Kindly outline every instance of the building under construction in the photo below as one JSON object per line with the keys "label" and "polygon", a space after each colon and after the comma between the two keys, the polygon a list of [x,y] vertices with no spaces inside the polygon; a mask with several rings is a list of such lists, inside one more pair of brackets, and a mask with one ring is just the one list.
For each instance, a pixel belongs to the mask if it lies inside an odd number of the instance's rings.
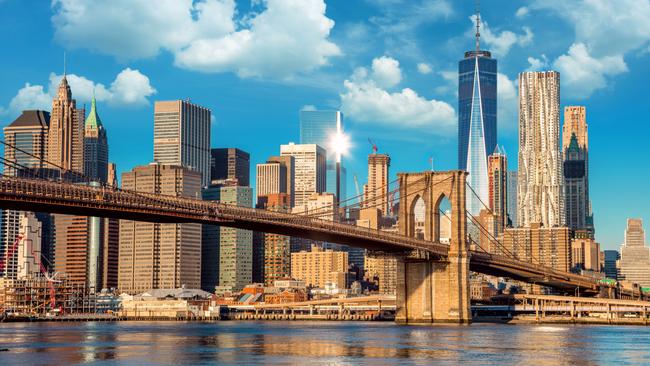
{"label": "building under construction", "polygon": [[97,309],[97,295],[90,293],[86,286],[72,283],[65,278],[49,279],[43,276],[36,276],[22,279],[14,279],[0,278],[0,317],[32,317],[55,316],[63,314],[95,313]]}

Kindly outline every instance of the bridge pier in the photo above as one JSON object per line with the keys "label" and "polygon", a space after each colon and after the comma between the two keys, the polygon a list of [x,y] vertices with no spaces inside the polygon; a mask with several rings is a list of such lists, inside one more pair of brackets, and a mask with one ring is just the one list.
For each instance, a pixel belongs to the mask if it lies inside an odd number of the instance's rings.
{"label": "bridge pier", "polygon": [[398,174],[400,181],[400,191],[399,228],[402,235],[415,236],[415,202],[419,199],[424,200],[425,210],[424,238],[433,242],[440,242],[440,204],[444,196],[449,199],[451,207],[451,227],[449,252],[446,258],[433,258],[426,254],[416,251],[400,258],[397,267],[396,322],[402,324],[417,324],[450,323],[467,324],[471,322],[469,274],[469,254],[466,233],[467,228],[465,204],[466,200],[465,191],[466,173],[461,171],[450,172],[430,172],[410,174],[404,173]]}
{"label": "bridge pier", "polygon": [[471,322],[469,279],[469,265],[468,258],[459,256],[445,260],[432,260],[404,258],[398,261],[397,270],[398,275],[396,301],[397,308],[396,317],[396,322],[400,324],[417,324],[450,323],[467,324]]}

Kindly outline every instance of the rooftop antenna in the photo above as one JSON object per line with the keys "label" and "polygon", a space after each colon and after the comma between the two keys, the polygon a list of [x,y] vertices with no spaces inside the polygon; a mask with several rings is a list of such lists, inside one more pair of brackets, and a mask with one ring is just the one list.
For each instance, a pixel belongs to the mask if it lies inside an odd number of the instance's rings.
{"label": "rooftop antenna", "polygon": [[64,50],[63,55],[63,72],[64,70],[63,75],[65,78],[66,74],[66,53]]}
{"label": "rooftop antenna", "polygon": [[480,50],[480,0],[476,0],[476,35],[475,33],[476,41],[476,49],[477,57]]}

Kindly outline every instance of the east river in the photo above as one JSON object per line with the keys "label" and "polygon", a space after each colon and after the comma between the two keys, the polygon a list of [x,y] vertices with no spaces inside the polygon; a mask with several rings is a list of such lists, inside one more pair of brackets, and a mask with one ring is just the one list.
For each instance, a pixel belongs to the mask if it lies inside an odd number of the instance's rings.
{"label": "east river", "polygon": [[394,364],[429,364],[474,365],[497,364],[543,365],[650,364],[650,327],[630,326],[513,325],[493,324],[474,324],[470,326],[399,326],[389,322],[247,322],[225,321],[216,323],[180,322],[20,323],[0,323],[0,365],[132,364],[137,365],[252,364],[369,364],[373,365]]}

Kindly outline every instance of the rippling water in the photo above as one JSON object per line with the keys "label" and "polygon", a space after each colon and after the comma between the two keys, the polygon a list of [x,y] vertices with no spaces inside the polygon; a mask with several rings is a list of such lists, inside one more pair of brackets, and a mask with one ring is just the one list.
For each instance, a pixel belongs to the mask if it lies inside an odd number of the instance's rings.
{"label": "rippling water", "polygon": [[189,364],[370,364],[374,365],[389,364],[506,364],[539,365],[650,364],[650,328],[629,326],[514,325],[476,324],[469,326],[399,326],[392,323],[362,322],[233,322],[211,323],[154,322],[74,323],[0,323],[0,348],[8,348],[7,352],[0,352],[0,365],[61,365],[87,363],[110,364],[182,365]]}

